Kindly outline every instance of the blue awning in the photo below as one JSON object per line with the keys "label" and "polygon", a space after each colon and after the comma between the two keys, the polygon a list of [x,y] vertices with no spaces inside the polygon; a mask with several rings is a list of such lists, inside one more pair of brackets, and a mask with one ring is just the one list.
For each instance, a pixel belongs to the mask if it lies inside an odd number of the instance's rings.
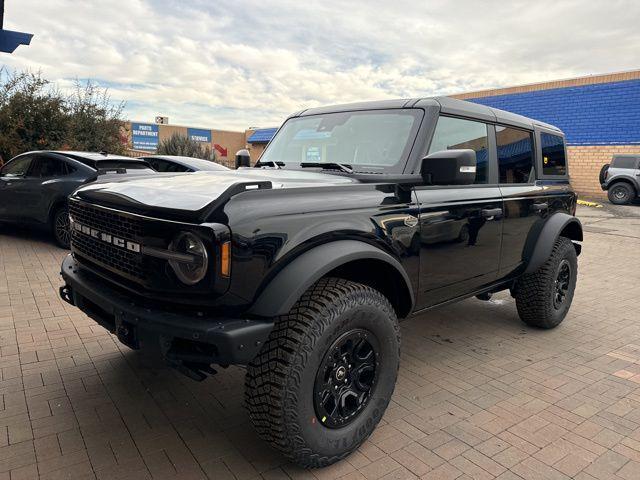
{"label": "blue awning", "polygon": [[278,129],[276,128],[267,128],[263,129],[258,129],[254,131],[252,135],[248,138],[247,142],[252,144],[263,143],[268,143],[273,137]]}
{"label": "blue awning", "polygon": [[32,38],[34,34],[31,34],[6,30],[0,30],[0,52],[11,53],[20,45],[29,45]]}

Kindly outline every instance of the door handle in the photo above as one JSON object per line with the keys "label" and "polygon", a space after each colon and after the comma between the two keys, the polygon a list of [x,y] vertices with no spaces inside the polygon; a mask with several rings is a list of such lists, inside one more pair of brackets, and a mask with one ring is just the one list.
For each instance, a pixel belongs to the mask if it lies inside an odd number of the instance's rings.
{"label": "door handle", "polygon": [[501,208],[496,208],[492,209],[482,209],[481,212],[481,216],[484,218],[492,218],[497,216],[501,216],[503,212]]}
{"label": "door handle", "polygon": [[534,212],[541,212],[547,210],[549,207],[548,203],[546,202],[542,203],[535,203],[531,205],[531,210]]}

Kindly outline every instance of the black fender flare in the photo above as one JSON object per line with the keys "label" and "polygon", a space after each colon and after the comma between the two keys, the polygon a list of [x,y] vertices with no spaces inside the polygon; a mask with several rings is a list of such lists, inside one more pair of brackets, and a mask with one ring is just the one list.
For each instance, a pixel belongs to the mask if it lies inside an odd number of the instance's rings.
{"label": "black fender flare", "polygon": [[294,259],[279,272],[269,283],[259,296],[250,309],[248,313],[263,317],[273,317],[288,313],[295,303],[303,294],[306,290],[328,273],[340,266],[355,260],[372,259],[385,262],[395,268],[401,276],[410,295],[412,309],[415,301],[413,288],[409,277],[400,263],[388,253],[370,244],[355,240],[337,240],[317,246],[303,253]]}
{"label": "black fender flare", "polygon": [[[536,223],[530,232],[524,246],[523,258],[527,266],[524,273],[530,273],[535,272],[538,268],[544,264],[551,254],[554,244],[562,233],[573,241],[583,241],[583,234],[581,222],[575,217],[566,213],[560,212],[552,214],[548,219],[542,219]],[[580,254],[581,246],[574,243],[578,256]]]}

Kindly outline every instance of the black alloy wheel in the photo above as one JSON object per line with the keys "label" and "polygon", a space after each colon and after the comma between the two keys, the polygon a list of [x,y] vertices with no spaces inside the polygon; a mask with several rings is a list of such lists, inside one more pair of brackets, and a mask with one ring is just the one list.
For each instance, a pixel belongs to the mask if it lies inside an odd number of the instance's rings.
{"label": "black alloy wheel", "polygon": [[568,260],[564,259],[559,264],[555,282],[555,286],[553,296],[553,305],[556,310],[558,310],[563,307],[568,294],[571,280],[571,266]]}
{"label": "black alloy wheel", "polygon": [[379,343],[373,334],[365,330],[355,329],[344,334],[332,344],[317,372],[314,389],[314,400],[317,417],[322,424],[329,428],[338,428],[350,424],[366,406],[369,401],[377,379],[377,369],[379,350]]}

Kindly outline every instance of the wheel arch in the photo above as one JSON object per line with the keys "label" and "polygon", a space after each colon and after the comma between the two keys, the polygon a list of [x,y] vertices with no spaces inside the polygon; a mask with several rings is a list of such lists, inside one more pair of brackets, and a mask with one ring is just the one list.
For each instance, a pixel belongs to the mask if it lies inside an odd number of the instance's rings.
{"label": "wheel arch", "polygon": [[562,236],[571,239],[578,256],[581,251],[581,245],[575,243],[583,240],[583,232],[581,222],[575,217],[563,212],[558,212],[551,215],[546,221],[540,222],[532,229],[526,242],[523,257],[527,266],[524,273],[532,273],[542,266],[549,256],[558,237]]}
{"label": "wheel arch", "polygon": [[618,183],[625,183],[629,185],[633,190],[633,191],[637,197],[639,193],[638,186],[635,181],[631,178],[626,176],[618,176],[610,179],[607,183],[607,190],[609,190],[613,187]]}
{"label": "wheel arch", "polygon": [[398,260],[386,252],[370,244],[356,240],[339,240],[323,244],[305,252],[294,259],[272,278],[251,307],[249,313],[264,317],[273,317],[288,313],[295,303],[310,286],[325,276],[333,276],[362,283],[380,291],[388,298],[399,318],[405,317],[412,311],[414,303],[414,293],[410,278]]}
{"label": "wheel arch", "polygon": [[47,221],[50,225],[52,223],[55,212],[62,207],[67,207],[68,203],[67,197],[61,196],[54,199],[50,204],[47,216]]}

